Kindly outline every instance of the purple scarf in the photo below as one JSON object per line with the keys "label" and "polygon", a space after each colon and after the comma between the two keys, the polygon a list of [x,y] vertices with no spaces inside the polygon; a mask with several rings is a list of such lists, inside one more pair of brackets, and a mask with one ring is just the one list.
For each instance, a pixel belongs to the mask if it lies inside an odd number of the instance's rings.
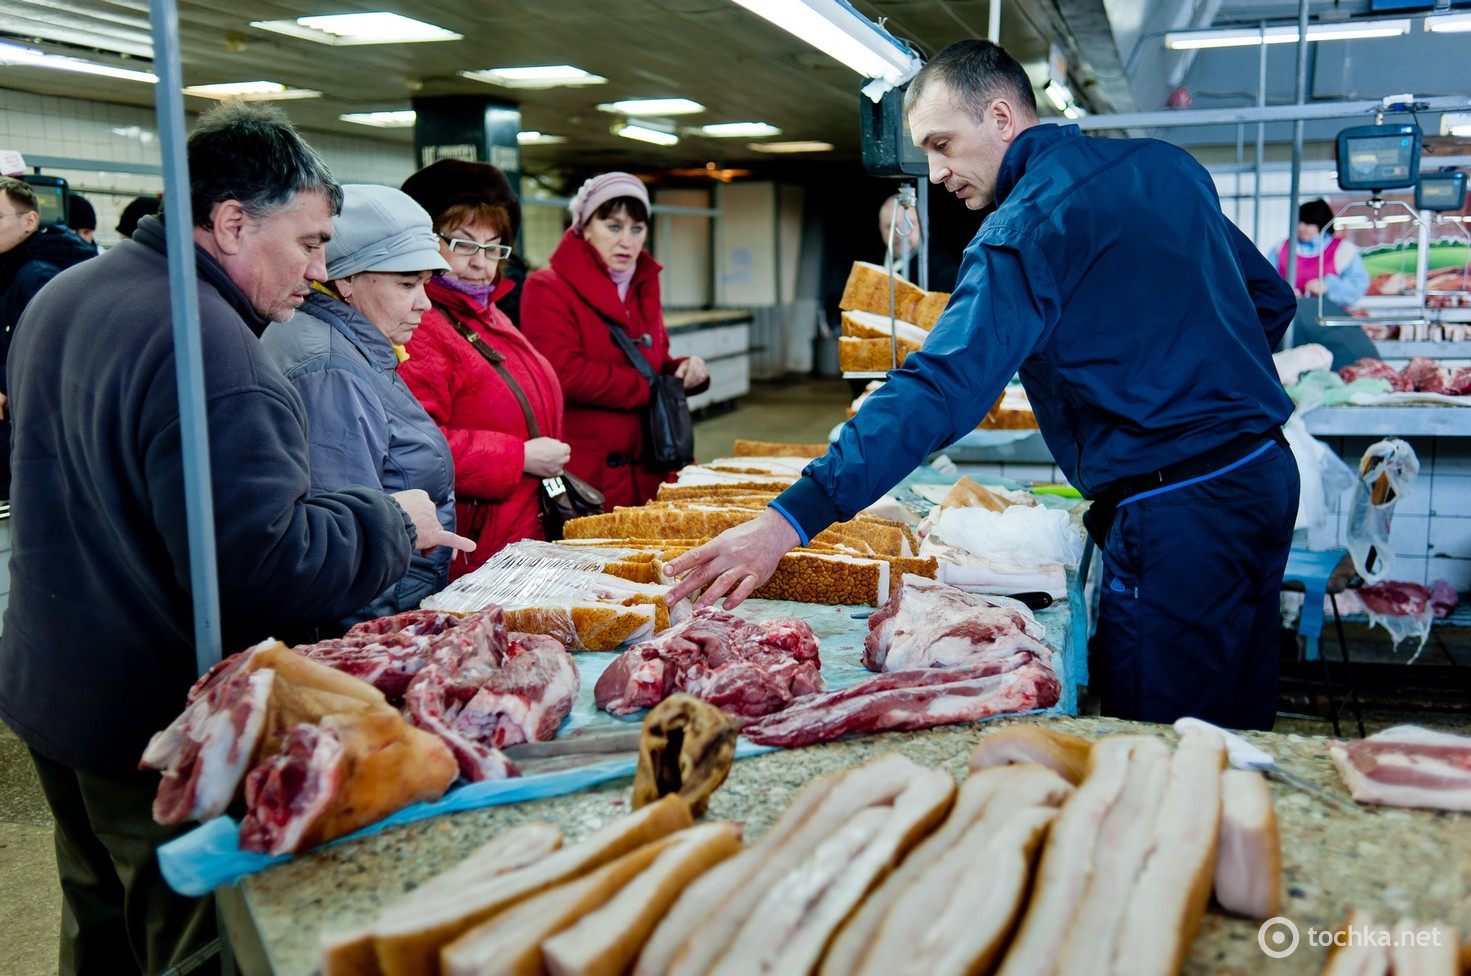
{"label": "purple scarf", "polygon": [[481,308],[488,308],[490,303],[490,297],[497,287],[495,283],[488,285],[472,285],[446,275],[440,275],[437,280],[443,284],[475,301]]}

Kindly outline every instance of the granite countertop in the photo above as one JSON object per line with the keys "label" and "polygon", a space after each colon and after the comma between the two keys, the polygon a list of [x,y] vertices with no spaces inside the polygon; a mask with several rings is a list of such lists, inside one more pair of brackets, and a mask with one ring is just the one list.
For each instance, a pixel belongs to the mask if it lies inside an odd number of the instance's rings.
{"label": "granite countertop", "polygon": [[[1282,838],[1285,896],[1282,914],[1302,930],[1302,942],[1295,954],[1280,960],[1266,958],[1257,945],[1258,923],[1207,912],[1183,970],[1187,974],[1318,974],[1328,950],[1308,944],[1309,928],[1332,931],[1354,907],[1368,910],[1383,924],[1407,915],[1424,924],[1440,922],[1471,936],[1471,816],[1371,807],[1346,812],[1274,780],[1272,786]],[[243,973],[268,972],[305,976],[316,971],[318,933],[364,923],[383,904],[450,866],[505,828],[542,820],[558,823],[571,844],[629,810],[630,779],[621,779],[573,795],[463,813],[417,823],[316,852],[246,879],[236,889],[222,889],[222,907]],[[1030,721],[1093,739],[1114,732],[1140,732],[1174,740],[1169,727],[1099,718],[1037,716],[909,733],[888,733],[758,756],[736,762],[726,783],[712,798],[706,819],[743,820],[748,842],[764,834],[793,797],[815,777],[862,763],[891,749],[963,777],[973,745],[1002,725]],[[1283,767],[1342,796],[1347,796],[1320,737],[1248,732],[1248,737],[1276,756]]]}

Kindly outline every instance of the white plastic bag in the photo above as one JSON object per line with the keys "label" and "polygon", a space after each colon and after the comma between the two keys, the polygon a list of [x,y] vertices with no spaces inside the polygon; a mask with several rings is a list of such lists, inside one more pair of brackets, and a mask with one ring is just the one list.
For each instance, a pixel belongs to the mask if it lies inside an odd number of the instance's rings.
{"label": "white plastic bag", "polygon": [[1388,438],[1371,445],[1363,456],[1349,511],[1346,545],[1358,574],[1367,583],[1377,583],[1385,578],[1395,562],[1389,542],[1390,525],[1396,503],[1408,490],[1418,473],[1418,459],[1408,443],[1396,438]]}

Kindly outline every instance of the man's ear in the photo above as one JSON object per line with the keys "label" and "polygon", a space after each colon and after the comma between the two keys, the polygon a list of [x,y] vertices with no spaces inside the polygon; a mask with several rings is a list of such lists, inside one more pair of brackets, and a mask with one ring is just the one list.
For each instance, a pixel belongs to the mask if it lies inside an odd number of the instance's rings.
{"label": "man's ear", "polygon": [[1007,98],[998,98],[993,101],[991,106],[992,116],[991,123],[1003,141],[1009,143],[1019,133],[1018,122],[1018,116],[1012,103]]}
{"label": "man's ear", "polygon": [[25,234],[29,235],[37,230],[40,224],[40,216],[38,211],[27,211],[22,214],[21,219]]}
{"label": "man's ear", "polygon": [[249,218],[239,200],[230,199],[214,204],[210,212],[211,226],[208,230],[221,254],[236,254],[241,249],[243,235],[249,222]]}

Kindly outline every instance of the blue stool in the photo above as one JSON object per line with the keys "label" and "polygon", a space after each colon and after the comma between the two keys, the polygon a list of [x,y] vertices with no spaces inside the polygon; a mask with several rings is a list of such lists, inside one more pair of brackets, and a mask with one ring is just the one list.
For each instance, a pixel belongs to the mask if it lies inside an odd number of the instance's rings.
{"label": "blue stool", "polygon": [[[1339,717],[1341,709],[1348,704],[1353,708],[1360,738],[1365,735],[1360,706],[1336,598],[1345,586],[1331,578],[1347,554],[1341,549],[1318,551],[1292,548],[1283,578],[1283,589],[1300,590],[1304,593],[1304,602],[1299,621],[1298,632],[1303,641],[1303,660],[1320,660],[1323,672],[1322,683],[1328,698],[1331,720],[1335,735],[1341,735]],[[1331,602],[1348,697],[1341,705],[1335,701],[1334,688],[1326,658],[1320,651],[1319,643],[1324,619],[1324,596]]]}

